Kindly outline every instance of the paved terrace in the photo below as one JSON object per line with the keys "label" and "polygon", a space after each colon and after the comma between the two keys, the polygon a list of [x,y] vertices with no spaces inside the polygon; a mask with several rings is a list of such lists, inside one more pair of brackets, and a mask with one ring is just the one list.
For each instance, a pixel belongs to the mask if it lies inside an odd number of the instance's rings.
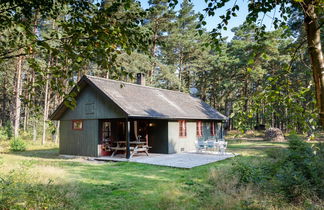
{"label": "paved terrace", "polygon": [[122,156],[109,157],[109,156],[94,158],[96,160],[106,161],[129,162],[134,162],[154,165],[174,167],[177,168],[184,168],[188,169],[199,166],[204,165],[222,160],[236,156],[233,154],[228,153],[224,154],[198,153],[188,153],[166,154],[152,154],[152,152],[149,156],[145,156],[141,155],[139,156],[135,156],[128,160]]}

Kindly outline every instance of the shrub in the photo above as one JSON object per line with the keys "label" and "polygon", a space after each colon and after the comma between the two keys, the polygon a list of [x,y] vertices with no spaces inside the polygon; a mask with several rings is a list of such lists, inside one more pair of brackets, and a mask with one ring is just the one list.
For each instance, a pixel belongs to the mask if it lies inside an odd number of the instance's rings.
{"label": "shrub", "polygon": [[304,201],[306,196],[318,197],[324,200],[324,168],[323,164],[324,160],[324,148],[323,144],[319,144],[314,146],[301,140],[300,138],[291,138],[289,142],[288,154],[286,159],[283,163],[281,169],[277,175],[279,181],[278,184],[279,188],[284,195],[291,201]]}
{"label": "shrub", "polygon": [[5,126],[5,131],[8,138],[9,139],[13,137],[13,129],[12,125],[10,121],[7,121],[6,125]]}
{"label": "shrub", "polygon": [[291,135],[289,139],[289,145],[288,149],[284,149],[278,150],[275,155],[271,153],[269,161],[261,160],[258,162],[238,161],[233,168],[233,172],[238,179],[240,185],[245,185],[252,183],[264,190],[268,191],[270,193],[274,193],[284,197],[287,201],[295,203],[302,203],[311,200],[324,199],[324,145],[323,143],[313,146],[303,141],[297,136]]}
{"label": "shrub", "polygon": [[3,127],[0,127],[0,141],[3,140],[7,140],[8,138],[6,131]]}
{"label": "shrub", "polygon": [[20,138],[15,138],[11,140],[10,143],[10,150],[13,151],[25,151],[26,149],[26,143]]}

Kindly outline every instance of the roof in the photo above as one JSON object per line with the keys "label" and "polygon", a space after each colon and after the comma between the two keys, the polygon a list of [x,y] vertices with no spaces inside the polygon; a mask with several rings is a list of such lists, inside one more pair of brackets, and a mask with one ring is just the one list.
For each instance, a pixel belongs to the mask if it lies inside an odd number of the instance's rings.
{"label": "roof", "polygon": [[[93,87],[98,91],[99,91],[105,96],[112,101],[126,113],[130,117],[146,118],[167,119],[185,119],[226,120],[227,118],[209,105],[201,100],[186,93],[157,88],[108,79],[92,76],[84,75],[77,85],[83,86],[86,83]],[[67,109],[63,102],[49,118],[53,120],[58,120]]]}

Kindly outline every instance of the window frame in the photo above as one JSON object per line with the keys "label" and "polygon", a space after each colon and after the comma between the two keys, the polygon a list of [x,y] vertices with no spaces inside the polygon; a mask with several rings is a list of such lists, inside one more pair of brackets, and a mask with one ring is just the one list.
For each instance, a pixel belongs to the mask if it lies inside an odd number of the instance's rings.
{"label": "window frame", "polygon": [[203,122],[201,120],[197,120],[199,121],[196,121],[196,133],[197,137],[202,137],[203,135],[203,131],[202,133],[203,129]]}
{"label": "window frame", "polygon": [[178,121],[179,125],[179,137],[187,137],[187,124],[186,120],[180,120]]}
{"label": "window frame", "polygon": [[[83,120],[72,120],[72,130],[76,130],[79,131],[83,130]],[[81,128],[77,128],[75,127],[75,123],[78,123],[76,122],[81,122]]]}

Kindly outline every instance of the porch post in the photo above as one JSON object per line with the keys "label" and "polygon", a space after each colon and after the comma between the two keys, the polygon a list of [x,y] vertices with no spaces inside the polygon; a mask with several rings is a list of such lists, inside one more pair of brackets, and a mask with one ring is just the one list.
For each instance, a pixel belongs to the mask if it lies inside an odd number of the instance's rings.
{"label": "porch post", "polygon": [[221,139],[224,140],[224,125],[223,127],[224,122],[222,120],[221,125]]}
{"label": "porch post", "polygon": [[126,136],[125,134],[126,138],[126,158],[129,159],[130,157],[130,122],[127,116],[126,121],[126,130],[125,128],[126,132]]}

